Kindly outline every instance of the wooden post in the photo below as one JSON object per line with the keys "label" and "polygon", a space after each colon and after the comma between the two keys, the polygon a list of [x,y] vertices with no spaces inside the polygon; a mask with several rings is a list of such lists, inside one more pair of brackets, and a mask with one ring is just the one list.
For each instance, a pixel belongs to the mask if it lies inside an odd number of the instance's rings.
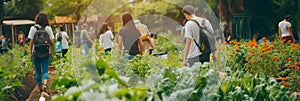
{"label": "wooden post", "polygon": [[0,1],[0,35],[2,35],[2,26],[4,18],[4,3],[3,2],[5,1],[1,0]]}
{"label": "wooden post", "polygon": [[15,32],[13,24],[11,24],[12,37],[11,39],[12,41],[12,46],[14,46],[14,32]]}

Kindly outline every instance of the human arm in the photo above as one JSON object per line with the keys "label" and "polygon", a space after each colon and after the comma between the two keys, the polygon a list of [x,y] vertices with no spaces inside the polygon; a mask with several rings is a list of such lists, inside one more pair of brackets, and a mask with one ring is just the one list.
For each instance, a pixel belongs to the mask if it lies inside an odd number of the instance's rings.
{"label": "human arm", "polygon": [[292,29],[291,27],[288,27],[288,31],[290,34],[293,40],[294,43],[295,41],[295,39],[293,34]]}
{"label": "human arm", "polygon": [[94,43],[88,34],[85,35],[85,36],[88,41],[90,41],[91,44],[95,44]]}
{"label": "human arm", "polygon": [[112,32],[110,31],[109,30],[110,37],[112,41],[114,40],[114,36]]}
{"label": "human arm", "polygon": [[33,40],[31,38],[30,43],[30,58],[32,61],[32,57],[33,45]]}
{"label": "human arm", "polygon": [[278,32],[280,38],[282,34],[280,27],[278,27]]}
{"label": "human arm", "polygon": [[122,55],[122,48],[123,40],[122,36],[119,35],[118,42],[118,49],[119,55]]}
{"label": "human arm", "polygon": [[190,50],[190,47],[192,38],[186,38],[185,53],[184,51],[183,64],[184,66],[188,66],[187,63],[188,62],[187,57]]}
{"label": "human arm", "polygon": [[139,38],[138,43],[139,48],[140,50],[140,54],[143,55],[144,51],[143,43],[141,38]]}

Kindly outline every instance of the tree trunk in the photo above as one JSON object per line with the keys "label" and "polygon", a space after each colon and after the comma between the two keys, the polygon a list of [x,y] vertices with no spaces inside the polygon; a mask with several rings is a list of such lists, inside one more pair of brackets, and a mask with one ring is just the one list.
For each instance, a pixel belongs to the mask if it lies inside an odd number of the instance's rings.
{"label": "tree trunk", "polygon": [[4,3],[3,2],[5,1],[1,0],[0,1],[0,35],[2,35],[2,26],[4,18]]}
{"label": "tree trunk", "polygon": [[227,0],[218,0],[218,6],[219,14],[219,18],[222,23],[223,30],[224,36],[224,37],[228,37],[230,34],[231,32],[232,34],[232,22],[231,24],[232,20],[231,13],[229,10],[231,9],[229,9],[229,5]]}
{"label": "tree trunk", "polygon": [[244,4],[244,0],[218,0],[217,3],[218,1],[219,18],[222,22],[224,36],[227,37],[229,35],[233,37],[234,38],[235,36],[233,28],[233,14],[237,13],[241,13],[244,12],[245,8]]}

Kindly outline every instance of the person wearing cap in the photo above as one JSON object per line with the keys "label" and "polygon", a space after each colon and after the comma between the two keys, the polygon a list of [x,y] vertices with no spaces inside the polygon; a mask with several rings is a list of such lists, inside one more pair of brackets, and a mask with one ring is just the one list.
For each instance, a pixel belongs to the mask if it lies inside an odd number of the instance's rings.
{"label": "person wearing cap", "polygon": [[283,21],[279,22],[278,27],[278,33],[282,40],[286,40],[284,41],[287,42],[289,41],[293,43],[294,41],[295,43],[295,39],[292,31],[291,25],[290,21],[291,23],[291,18],[288,14],[284,19]]}
{"label": "person wearing cap", "polygon": [[197,46],[195,42],[193,42],[193,39],[198,40],[199,40],[199,26],[194,22],[189,20],[195,20],[200,24],[202,24],[204,20],[205,23],[204,23],[208,30],[208,31],[213,32],[212,26],[208,20],[204,18],[197,17],[195,14],[194,7],[191,5],[187,5],[185,6],[184,6],[182,11],[186,19],[188,20],[186,24],[185,27],[184,37],[186,38],[185,49],[183,60],[183,65],[187,66],[191,66],[196,62],[201,62],[201,63],[205,62],[209,62],[210,58],[210,54],[202,54]]}

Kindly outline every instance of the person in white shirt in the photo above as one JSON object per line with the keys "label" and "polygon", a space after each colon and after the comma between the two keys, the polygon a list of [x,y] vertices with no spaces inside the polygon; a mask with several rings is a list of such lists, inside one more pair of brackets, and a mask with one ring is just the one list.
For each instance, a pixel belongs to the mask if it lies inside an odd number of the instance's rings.
{"label": "person in white shirt", "polygon": [[290,41],[291,43],[295,42],[295,40],[292,30],[291,25],[290,21],[291,23],[291,18],[288,14],[284,19],[283,21],[279,22],[278,27],[278,32],[279,36],[283,39],[281,40],[285,40],[285,42],[286,42]]}
{"label": "person in white shirt", "polygon": [[[192,21],[188,21],[185,26],[185,29],[184,36],[186,39],[185,49],[183,61],[183,65],[188,66],[188,65],[191,66],[196,62],[201,62],[201,63],[205,62],[209,62],[210,60],[210,54],[205,54],[201,53],[198,47],[197,47],[195,42],[193,42],[193,39],[198,40],[199,40],[200,36],[199,35],[199,29],[198,25],[194,22]],[[185,5],[187,6],[184,6],[182,12],[183,12],[186,19],[189,20],[195,20],[199,23],[201,24],[204,20],[205,22],[205,26],[206,26],[208,31],[213,32],[212,26],[208,20],[204,18],[197,17],[195,14],[195,12],[193,6],[189,5]]]}
{"label": "person in white shirt", "polygon": [[101,28],[99,33],[100,35],[99,41],[101,45],[102,44],[104,48],[104,51],[107,53],[111,51],[114,46],[113,39],[114,41],[114,36],[111,30],[109,30],[109,28],[108,24],[104,23],[102,26],[102,28]]}
{"label": "person in white shirt", "polygon": [[68,46],[69,43],[68,40],[69,42],[69,37],[67,32],[65,31],[65,27],[64,26],[60,26],[60,30],[56,35],[56,40],[58,37],[60,33],[62,38],[61,40],[62,50],[62,57],[66,58],[65,57],[65,55],[68,51],[69,44]]}

